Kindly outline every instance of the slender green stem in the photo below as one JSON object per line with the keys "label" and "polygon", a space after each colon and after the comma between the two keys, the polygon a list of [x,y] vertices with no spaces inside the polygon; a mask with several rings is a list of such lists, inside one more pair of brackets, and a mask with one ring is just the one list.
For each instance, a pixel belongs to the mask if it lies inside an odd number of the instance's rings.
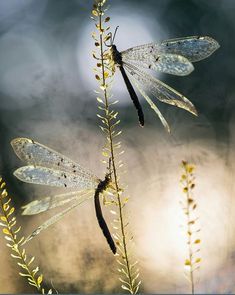
{"label": "slender green stem", "polygon": [[19,245],[15,232],[14,234],[10,225],[10,220],[4,209],[4,203],[1,196],[0,197],[0,205],[2,209],[2,213],[5,218],[6,221],[5,222],[11,238],[13,242],[13,244],[12,248],[14,248],[17,253],[22,261],[25,269],[30,276],[33,282],[34,282],[37,289],[39,291],[42,293],[42,288],[38,283],[34,273],[32,272],[31,271],[25,258],[21,251],[19,249]]}
{"label": "slender green stem", "polygon": [[189,181],[189,177],[187,169],[186,172],[186,185],[188,189],[187,190],[187,195],[186,193],[187,199],[187,223],[188,241],[188,250],[189,254],[190,268],[190,273],[191,291],[193,295],[194,293],[194,277],[193,273],[192,256],[193,256],[192,249],[191,227],[190,218],[190,197],[189,188],[190,186]]}
{"label": "slender green stem", "polygon": [[[114,176],[114,181],[117,198],[118,201],[119,213],[120,222],[122,238],[124,253],[126,264],[129,281],[130,285],[130,289],[134,292],[133,287],[133,283],[131,274],[130,265],[127,252],[127,246],[123,216],[123,208],[121,200],[120,191],[120,189],[118,184],[117,167],[116,169],[115,158],[114,146],[111,127],[111,121],[109,109],[109,103],[108,99],[107,90],[105,86],[104,88],[105,107],[106,111],[108,124],[108,134],[110,145],[111,158],[113,174]],[[100,50],[102,69],[102,81],[103,85],[106,85],[105,73],[104,58],[103,41],[103,37],[101,33],[100,36]],[[100,12],[99,17],[99,26],[102,31],[102,16]]]}

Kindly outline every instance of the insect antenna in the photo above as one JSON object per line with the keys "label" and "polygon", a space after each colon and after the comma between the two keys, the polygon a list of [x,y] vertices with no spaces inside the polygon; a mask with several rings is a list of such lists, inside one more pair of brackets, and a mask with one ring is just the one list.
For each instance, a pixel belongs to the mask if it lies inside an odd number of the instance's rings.
{"label": "insect antenna", "polygon": [[119,27],[120,26],[117,26],[114,32],[114,34],[113,36],[111,31],[108,35],[110,36],[110,45],[108,45],[105,41],[104,43],[107,47],[111,47],[114,43],[114,38],[115,40],[116,33]]}
{"label": "insect antenna", "polygon": [[120,27],[118,25],[115,29],[115,31],[112,39],[112,36],[111,38],[111,42],[113,46],[115,38],[118,28]]}

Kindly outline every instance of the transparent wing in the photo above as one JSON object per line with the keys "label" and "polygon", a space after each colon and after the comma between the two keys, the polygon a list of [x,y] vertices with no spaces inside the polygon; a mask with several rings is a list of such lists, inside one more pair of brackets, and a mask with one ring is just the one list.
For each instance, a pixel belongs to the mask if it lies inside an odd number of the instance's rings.
{"label": "transparent wing", "polygon": [[141,67],[148,69],[152,69],[161,72],[174,75],[183,76],[190,74],[194,69],[193,64],[186,58],[180,55],[172,54],[148,54],[146,53],[145,57],[141,59],[142,58],[135,59],[131,59],[127,56],[124,54],[122,58],[123,62],[127,62],[135,65]]}
{"label": "transparent wing", "polygon": [[167,131],[168,132],[170,133],[170,128],[168,123],[156,105],[142,88],[137,82],[136,80],[132,79],[132,80],[134,84],[137,88],[141,94],[146,100],[149,104],[151,108],[152,108],[159,118],[161,122]]}
{"label": "transparent wing", "polygon": [[193,104],[184,96],[172,88],[154,77],[149,75],[145,72],[141,70],[137,67],[133,65],[128,63],[124,63],[124,67],[128,72],[138,83],[142,85],[143,88],[148,90],[155,97],[162,102],[179,107],[188,111],[197,116],[197,112]]}
{"label": "transparent wing", "polygon": [[219,43],[211,37],[205,36],[204,37],[198,36],[191,36],[189,37],[185,37],[173,39],[166,40],[160,43],[152,43],[138,46],[128,49],[125,51],[121,52],[122,56],[126,60],[138,60],[145,61],[148,57],[148,55],[152,55],[156,58],[163,54],[169,54],[180,55],[192,62],[200,61],[208,57],[216,50],[220,47]]}
{"label": "transparent wing", "polygon": [[22,207],[23,210],[22,215],[33,215],[41,213],[58,207],[63,206],[70,202],[75,201],[80,203],[92,197],[94,193],[94,190],[88,190],[84,191],[78,191],[61,194],[52,196],[50,196],[37,200],[35,200]]}
{"label": "transparent wing", "polygon": [[[54,224],[58,221],[65,215],[70,211],[82,203],[85,200],[81,200],[81,201],[76,202],[64,210],[58,213],[43,223],[43,224],[33,231],[33,233],[25,239],[25,240],[22,244],[22,245],[25,244],[31,240],[36,236],[41,233],[41,231],[45,230],[46,229],[50,226]],[[93,195],[92,193],[91,198]]]}
{"label": "transparent wing", "polygon": [[93,174],[68,158],[61,154],[41,144],[30,139],[24,138],[16,138],[11,141],[11,144],[17,156],[23,161],[30,165],[41,166],[71,173],[77,173],[85,175],[90,176],[90,178],[95,177]]}
{"label": "transparent wing", "polygon": [[36,184],[52,186],[59,187],[73,188],[82,189],[89,189],[96,188],[99,182],[97,178],[92,177],[78,173],[70,173],[52,169],[44,167],[36,166],[28,165],[30,166],[24,166],[16,170],[14,174],[18,179],[24,182]]}

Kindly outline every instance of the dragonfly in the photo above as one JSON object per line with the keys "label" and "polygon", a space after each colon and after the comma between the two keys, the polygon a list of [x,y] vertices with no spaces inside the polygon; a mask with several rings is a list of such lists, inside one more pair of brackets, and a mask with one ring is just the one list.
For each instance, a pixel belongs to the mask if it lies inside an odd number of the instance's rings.
{"label": "dragonfly", "polygon": [[116,247],[106,222],[103,216],[100,201],[100,195],[108,194],[112,195],[113,186],[111,178],[110,166],[109,171],[105,176],[105,180],[101,180],[92,173],[63,155],[31,139],[25,138],[14,138],[11,142],[14,152],[23,161],[28,165],[21,167],[14,171],[14,175],[20,180],[27,183],[51,186],[52,187],[62,187],[75,190],[65,193],[46,197],[42,199],[32,201],[23,207],[22,215],[35,215],[50,210],[54,208],[68,206],[64,209],[47,220],[33,231],[31,235],[27,237],[24,243],[28,242],[44,230],[58,221],[66,214],[90,198],[94,197],[95,210],[97,219],[100,227],[104,235],[113,254],[116,254]]}
{"label": "dragonfly", "polygon": [[194,69],[193,63],[204,59],[208,57],[220,47],[219,43],[213,38],[206,36],[192,36],[166,40],[159,43],[151,43],[133,47],[121,52],[119,52],[114,42],[115,36],[118,28],[117,26],[114,35],[110,34],[110,45],[106,44],[110,49],[113,73],[115,70],[115,66],[120,70],[130,96],[137,111],[140,125],[144,127],[144,114],[139,100],[132,83],[138,90],[158,116],[166,130],[170,133],[170,128],[168,123],[150,96],[156,97],[161,102],[181,108],[197,116],[197,110],[191,101],[177,91],[148,73],[144,70],[146,69],[179,76],[185,76],[190,74]]}

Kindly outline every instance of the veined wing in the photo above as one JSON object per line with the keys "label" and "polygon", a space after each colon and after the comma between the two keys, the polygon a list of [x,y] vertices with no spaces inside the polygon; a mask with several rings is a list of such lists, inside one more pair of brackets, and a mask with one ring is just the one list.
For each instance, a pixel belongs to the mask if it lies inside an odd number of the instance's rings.
{"label": "veined wing", "polygon": [[54,224],[61,219],[65,215],[70,211],[76,207],[83,202],[76,202],[64,210],[58,213],[50,218],[41,225],[36,229],[33,231],[31,235],[26,238],[22,245],[26,244],[28,242],[34,238],[36,236],[42,231],[46,229],[50,226]]}
{"label": "veined wing", "polygon": [[160,43],[151,43],[134,47],[126,50],[126,51],[121,52],[122,56],[126,60],[138,60],[145,61],[148,57],[150,55],[157,57],[163,54],[173,54],[182,56],[189,60],[189,61],[194,62],[202,60],[208,57],[216,50],[220,47],[219,43],[211,37],[205,36],[204,37],[198,36],[192,36],[188,37],[185,37],[173,39],[166,40]]}
{"label": "veined wing", "polygon": [[132,79],[132,80],[134,84],[137,88],[141,94],[146,100],[149,104],[151,108],[152,108],[159,118],[161,122],[167,131],[168,132],[170,133],[170,128],[168,123],[156,105],[148,95],[139,84],[135,79]]}
{"label": "veined wing", "polygon": [[18,179],[24,182],[36,184],[52,186],[59,187],[73,188],[82,189],[95,189],[99,182],[98,178],[94,176],[81,174],[78,172],[74,173],[70,173],[58,170],[38,166],[28,165],[29,166],[24,166],[16,170],[14,174]]}
{"label": "veined wing", "polygon": [[[74,203],[62,211],[56,214],[47,220],[41,225],[34,230],[31,235],[26,238],[22,245],[25,244],[31,240],[36,236],[41,233],[41,232],[49,227],[54,224],[62,218],[69,212],[85,201],[89,199],[94,197],[94,192],[93,190],[91,191],[85,191],[87,192],[77,197]],[[24,207],[26,211],[27,207],[26,209],[27,205],[30,212],[31,208],[30,210],[30,204],[32,204],[34,203],[32,202],[25,206]],[[36,208],[33,204],[32,208],[34,207],[35,208],[31,211],[35,211]],[[59,198],[63,199],[62,195],[58,196]],[[30,214],[35,214],[40,213],[38,212],[36,213],[32,213]],[[59,206],[62,205],[61,203]],[[56,205],[54,208],[57,207]],[[25,213],[22,214],[26,215]],[[76,193],[75,191],[74,194]]]}
{"label": "veined wing", "polygon": [[93,174],[82,167],[78,164],[61,154],[31,139],[25,138],[16,138],[11,141],[11,144],[17,156],[23,161],[30,165],[40,166],[49,168],[53,168],[59,170],[71,173],[77,173],[85,175],[90,176],[90,178],[95,177]]}
{"label": "veined wing", "polygon": [[94,190],[87,190],[85,191],[78,191],[61,194],[50,196],[37,200],[35,200],[22,207],[23,210],[22,215],[33,215],[41,213],[58,207],[63,206],[70,202],[75,201],[81,203],[86,200],[94,196]]}
{"label": "veined wing", "polygon": [[184,96],[169,86],[154,77],[149,75],[145,72],[144,72],[137,67],[133,65],[128,63],[124,63],[125,68],[132,77],[146,89],[154,96],[159,100],[162,102],[182,108],[192,113],[192,114],[197,115],[197,112],[193,104]]}
{"label": "veined wing", "polygon": [[186,58],[180,55],[175,54],[160,53],[156,54],[143,54],[143,56],[137,59],[132,59],[128,57],[125,53],[122,57],[123,62],[128,62],[137,66],[142,67],[148,69],[152,69],[161,72],[174,75],[183,76],[190,74],[194,69],[194,67],[192,63]]}

